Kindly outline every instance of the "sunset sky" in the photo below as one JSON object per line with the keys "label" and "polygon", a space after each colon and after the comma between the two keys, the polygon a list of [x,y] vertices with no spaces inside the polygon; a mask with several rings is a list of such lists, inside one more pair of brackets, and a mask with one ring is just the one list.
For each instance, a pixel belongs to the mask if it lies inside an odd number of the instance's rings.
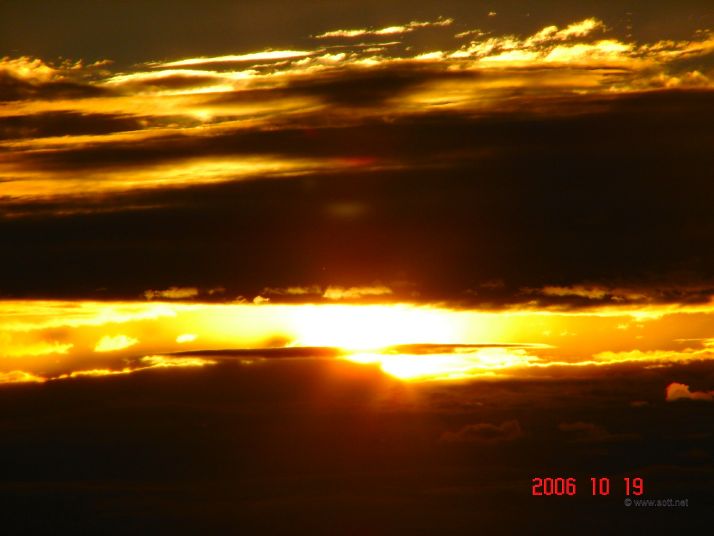
{"label": "sunset sky", "polygon": [[[240,512],[259,501],[318,533],[331,533],[307,514],[327,500],[340,522],[382,507],[424,509],[419,525],[466,533],[477,523],[496,528],[512,509],[535,509],[529,481],[537,476],[590,476],[648,475],[659,499],[690,494],[698,508],[679,515],[648,514],[646,521],[686,523],[714,494],[714,365],[714,6],[701,1],[389,1],[67,0],[0,2],[0,402],[1,452],[29,464],[43,444],[54,453],[34,470],[14,469],[0,494],[20,511],[51,495],[91,510],[115,492],[121,511],[105,506],[78,526],[95,529],[120,519],[119,527],[209,526],[221,531],[239,529],[215,497],[229,494]],[[551,521],[570,504],[639,526],[623,506],[620,490],[610,503],[554,498],[544,516]],[[358,522],[351,534],[407,534],[407,525],[379,514]],[[231,449],[257,462],[221,472],[204,457],[207,449],[229,466]],[[109,457],[128,470],[124,491],[115,491]],[[160,491],[164,484],[195,508],[184,513]],[[168,458],[136,460],[126,454],[141,445]],[[218,488],[177,491],[197,480],[219,482]],[[264,531],[264,516],[250,513],[244,527]],[[424,494],[415,499],[405,491],[423,477]],[[61,457],[89,464],[74,476]],[[331,485],[344,494],[339,507],[326,498]],[[45,530],[68,521],[53,509]],[[140,513],[154,501],[164,505],[153,518]],[[254,484],[265,491],[261,498],[240,495]],[[136,502],[127,489],[145,490],[147,504]],[[188,438],[186,422],[208,435]],[[289,456],[277,448],[286,441],[298,446]],[[286,490],[274,494],[275,480],[283,478]]]}

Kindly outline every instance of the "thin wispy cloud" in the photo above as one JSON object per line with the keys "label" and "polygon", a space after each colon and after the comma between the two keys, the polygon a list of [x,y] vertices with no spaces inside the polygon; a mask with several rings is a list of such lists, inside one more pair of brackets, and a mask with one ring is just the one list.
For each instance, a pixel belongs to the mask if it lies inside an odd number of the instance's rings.
{"label": "thin wispy cloud", "polygon": [[267,50],[265,51],[236,55],[230,55],[210,57],[189,58],[175,61],[161,63],[149,64],[160,68],[171,68],[217,64],[251,62],[256,62],[302,58],[315,54],[315,51],[293,50]]}
{"label": "thin wispy cloud", "polygon": [[341,29],[328,31],[313,37],[317,39],[340,38],[352,38],[368,36],[386,36],[410,33],[418,29],[438,27],[446,27],[453,24],[454,20],[450,18],[440,18],[435,21],[414,21],[401,25],[396,25],[373,29],[368,28],[352,29]]}

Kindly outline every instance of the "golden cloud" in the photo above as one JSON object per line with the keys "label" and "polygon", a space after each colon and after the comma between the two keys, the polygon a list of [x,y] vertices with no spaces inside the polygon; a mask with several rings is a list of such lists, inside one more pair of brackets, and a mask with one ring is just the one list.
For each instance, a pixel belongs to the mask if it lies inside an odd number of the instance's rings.
{"label": "golden cloud", "polygon": [[385,286],[379,285],[380,286],[362,287],[353,287],[347,288],[336,286],[331,286],[326,289],[323,294],[323,297],[330,300],[346,300],[372,296],[382,296],[389,295],[393,293],[391,289]]}
{"label": "golden cloud", "polygon": [[317,39],[336,38],[350,38],[368,36],[380,36],[410,33],[419,28],[438,27],[450,26],[454,21],[450,18],[439,18],[438,20],[422,22],[418,21],[413,21],[403,25],[397,25],[374,29],[363,28],[359,29],[341,29],[329,31],[313,37]]}
{"label": "golden cloud", "polygon": [[168,317],[175,317],[179,311],[190,309],[190,305],[172,304],[150,304],[138,302],[48,301],[39,300],[19,301],[0,301],[0,330],[4,332],[29,332],[39,330],[58,328],[77,328],[89,326],[103,326],[109,324],[118,324],[139,321],[150,321]]}
{"label": "golden cloud", "polygon": [[314,51],[296,50],[267,50],[258,52],[236,55],[228,55],[212,57],[189,58],[166,63],[150,64],[148,65],[164,68],[184,67],[210,64],[227,63],[238,63],[262,61],[279,60],[302,58],[314,54]]}
{"label": "golden cloud", "polygon": [[[130,72],[109,72],[106,61],[86,66],[81,61],[52,64],[40,59],[24,57],[0,59],[0,72],[27,83],[27,92],[10,91],[11,102],[0,104],[0,118],[39,118],[48,114],[69,114],[77,118],[110,117],[116,119],[116,129],[103,132],[11,136],[0,143],[5,155],[0,164],[3,193],[11,203],[94,196],[109,193],[262,177],[297,175],[338,166],[351,167],[354,163],[327,157],[300,158],[286,154],[211,154],[212,142],[244,132],[279,131],[287,126],[350,125],[364,121],[426,113],[435,110],[500,110],[514,104],[513,91],[530,103],[534,114],[540,109],[530,101],[545,94],[552,98],[565,95],[611,95],[657,88],[712,88],[712,76],[706,59],[714,50],[714,36],[702,31],[689,40],[637,43],[613,37],[603,21],[590,17],[561,27],[547,26],[528,36],[484,34],[478,30],[456,34],[471,41],[438,50],[391,46],[370,47],[347,43],[336,53],[328,47],[309,50],[268,50],[220,56],[186,58],[168,62],[149,62]],[[75,167],[48,164],[66,157],[76,163],[75,155],[117,150],[137,150],[153,156],[135,164],[114,165],[98,158],[84,163],[80,177]],[[454,23],[450,18],[415,22],[375,29],[337,30],[320,34],[319,38],[410,33],[423,28],[446,28]],[[368,82],[351,80],[371,73],[377,78]],[[200,148],[190,154],[180,149],[191,143]],[[31,214],[26,208],[13,213],[16,218]],[[178,147],[170,159],[165,146]],[[388,84],[380,87],[380,77],[387,77]],[[373,166],[390,166],[388,162],[376,162]]]}
{"label": "golden cloud", "polygon": [[594,18],[589,18],[578,22],[573,23],[562,29],[554,25],[546,27],[541,30],[526,40],[526,43],[542,43],[556,41],[564,41],[575,38],[581,38],[589,35],[597,30],[604,30],[605,26],[601,20]]}
{"label": "golden cloud", "polygon": [[0,327],[0,357],[9,358],[28,357],[32,357],[49,355],[66,354],[74,347],[74,343],[49,340],[44,340],[41,336],[37,337],[23,333],[4,331]]}
{"label": "golden cloud", "polygon": [[8,372],[0,372],[0,384],[5,383],[41,383],[45,381],[45,379],[41,377],[28,372],[20,371],[12,371]]}
{"label": "golden cloud", "polygon": [[673,382],[667,386],[665,398],[668,401],[685,400],[714,401],[714,391],[691,391],[689,386],[681,383]]}
{"label": "golden cloud", "polygon": [[49,65],[40,59],[23,56],[18,58],[6,57],[0,58],[0,73],[4,73],[16,78],[23,80],[37,82],[48,82],[61,77],[61,71],[58,69]]}
{"label": "golden cloud", "polygon": [[122,350],[130,347],[138,343],[138,339],[124,335],[120,335],[110,336],[108,335],[101,338],[94,347],[94,352],[112,352]]}
{"label": "golden cloud", "polygon": [[706,361],[714,359],[714,349],[710,348],[702,349],[686,349],[681,351],[665,350],[653,350],[647,351],[639,350],[634,350],[618,352],[607,351],[598,353],[593,356],[595,362],[604,363],[613,363],[644,362],[656,364],[657,363],[688,363],[698,361]]}
{"label": "golden cloud", "polygon": [[151,356],[146,356],[141,359],[141,363],[149,368],[199,367],[215,364],[216,361],[209,359],[197,357],[176,357],[168,356],[155,355]]}
{"label": "golden cloud", "polygon": [[545,296],[556,297],[579,297],[594,300],[601,300],[606,298],[615,302],[634,301],[641,301],[647,299],[647,295],[633,290],[595,286],[576,285],[574,286],[547,286],[539,290],[531,291]]}
{"label": "golden cloud", "polygon": [[148,290],[144,292],[144,296],[149,300],[158,299],[168,299],[172,300],[177,299],[186,299],[198,297],[199,291],[196,287],[171,287],[163,290]]}
{"label": "golden cloud", "polygon": [[316,285],[310,286],[293,286],[281,288],[271,287],[266,287],[260,294],[279,296],[281,295],[294,296],[318,295],[323,292],[320,287]]}
{"label": "golden cloud", "polygon": [[99,377],[120,375],[124,375],[152,369],[171,368],[201,367],[209,365],[216,364],[213,360],[196,357],[177,357],[154,355],[141,358],[138,366],[129,366],[118,369],[103,368],[87,369],[74,371],[54,377],[39,380],[37,381],[56,380],[60,380],[87,377]]}

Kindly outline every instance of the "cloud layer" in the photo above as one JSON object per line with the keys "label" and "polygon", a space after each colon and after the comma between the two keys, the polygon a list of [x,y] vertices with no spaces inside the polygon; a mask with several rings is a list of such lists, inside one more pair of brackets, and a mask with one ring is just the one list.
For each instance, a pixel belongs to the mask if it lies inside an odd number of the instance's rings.
{"label": "cloud layer", "polygon": [[8,254],[0,270],[0,294],[6,297],[162,298],[288,302],[426,302],[460,307],[573,309],[706,304],[714,292],[714,257],[708,247],[714,225],[707,202],[710,196],[712,73],[714,42],[709,31],[694,32],[689,39],[634,41],[614,31],[605,19],[589,17],[523,34],[465,29],[452,19],[415,20],[398,25],[352,30],[325,30],[311,47],[273,49],[162,60],[149,59],[129,70],[114,69],[110,61],[55,63],[25,56],[0,61],[0,178],[2,189],[0,248]]}

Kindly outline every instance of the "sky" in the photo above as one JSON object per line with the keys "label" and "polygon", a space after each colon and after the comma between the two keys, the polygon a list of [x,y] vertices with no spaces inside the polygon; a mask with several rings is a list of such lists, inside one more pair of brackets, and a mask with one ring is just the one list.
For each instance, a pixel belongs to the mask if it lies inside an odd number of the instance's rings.
{"label": "sky", "polygon": [[[542,470],[565,473],[646,474],[662,498],[689,493],[701,509],[711,495],[714,322],[713,188],[714,8],[704,2],[424,1],[104,1],[6,2],[0,3],[0,389],[6,454],[28,464],[45,442],[55,454],[24,476],[19,468],[1,493],[21,513],[43,497],[58,497],[84,509],[96,509],[108,493],[119,497],[117,506],[83,518],[80,528],[155,526],[213,526],[216,530],[265,529],[270,516],[248,515],[245,528],[235,524],[216,494],[230,495],[243,513],[262,500],[266,512],[284,505],[294,521],[323,533],[310,509],[330,503],[336,521],[355,520],[365,510],[417,508],[424,526],[468,532],[482,515],[490,529],[502,524],[510,508],[539,509],[523,491]],[[355,533],[407,533],[412,525],[378,514],[356,523]],[[160,512],[150,520],[128,490],[141,490]],[[71,519],[57,511],[33,528],[69,526]],[[570,515],[590,515],[605,504],[582,499]],[[612,505],[602,519],[636,522]],[[114,468],[128,475],[121,492],[113,487]],[[174,513],[180,501],[195,506],[183,519]],[[342,504],[329,499],[331,486],[344,491]],[[231,447],[256,463],[235,462]],[[290,482],[283,495],[276,491],[275,478]],[[422,496],[411,496],[414,481],[423,481]],[[558,517],[562,501],[540,515]],[[490,475],[476,459],[496,467]],[[256,482],[265,495],[248,492]]]}

